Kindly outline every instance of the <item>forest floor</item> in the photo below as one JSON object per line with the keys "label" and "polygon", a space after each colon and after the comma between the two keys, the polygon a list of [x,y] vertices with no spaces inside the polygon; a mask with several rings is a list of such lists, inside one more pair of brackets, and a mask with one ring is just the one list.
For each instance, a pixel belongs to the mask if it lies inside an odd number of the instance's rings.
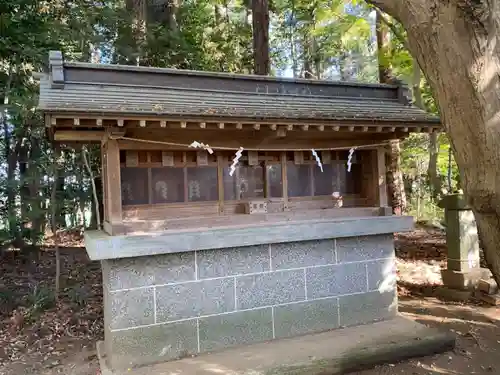
{"label": "forest floor", "polygon": [[[48,248],[40,253],[38,259],[25,260],[12,251],[0,258],[0,375],[38,374],[43,375],[94,375],[99,373],[95,345],[103,336],[101,278],[99,263],[89,261],[81,244],[81,234],[64,232],[64,247],[61,251],[62,289],[58,303],[53,303],[53,282],[55,274],[55,256],[48,243]],[[453,331],[457,336],[457,347],[453,352],[386,365],[356,373],[360,375],[392,375],[405,373],[410,375],[431,374],[500,374],[500,309],[476,302],[456,303],[439,300],[437,291],[441,286],[440,268],[445,265],[446,249],[444,233],[435,229],[421,228],[410,233],[397,235],[396,245],[398,260],[398,289],[402,314],[421,323],[441,329]]]}

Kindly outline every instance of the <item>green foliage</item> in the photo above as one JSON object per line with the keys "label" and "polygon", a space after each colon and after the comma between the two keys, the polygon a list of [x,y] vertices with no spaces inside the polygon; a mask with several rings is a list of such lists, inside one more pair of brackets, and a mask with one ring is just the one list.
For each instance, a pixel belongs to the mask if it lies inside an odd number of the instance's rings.
{"label": "green foliage", "polygon": [[33,289],[32,293],[27,296],[27,309],[26,316],[29,320],[35,318],[38,314],[51,308],[55,306],[56,301],[55,296],[53,289],[46,286],[42,284],[36,284]]}
{"label": "green foliage", "polygon": [[[178,9],[154,7],[162,2],[110,0],[93,1],[87,0],[61,1],[5,0],[0,2],[0,108],[3,115],[0,124],[0,214],[0,244],[13,242],[36,245],[42,241],[50,215],[49,198],[53,184],[53,152],[45,137],[44,120],[36,110],[38,86],[32,74],[47,69],[47,57],[49,49],[61,49],[67,58],[87,62],[108,62],[188,69],[253,73],[251,2],[247,0],[184,0],[178,2]],[[411,84],[414,70],[413,59],[405,47],[405,31],[394,21],[396,32],[390,31],[390,44],[385,51],[378,51],[375,38],[373,9],[361,0],[273,0],[270,7],[270,51],[273,72],[301,77],[378,82],[378,58],[384,66],[390,66],[393,74]],[[57,221],[61,227],[90,225],[90,219],[81,213],[92,211],[91,181],[83,167],[80,152],[63,146],[61,176],[57,183]],[[417,198],[424,203],[430,201],[428,172],[429,156],[429,136],[412,134],[402,145],[402,166],[411,207]],[[448,162],[449,143],[445,136],[440,136],[437,170],[446,187],[450,168],[453,191],[459,187],[459,175],[455,164]],[[438,108],[426,80],[418,82],[426,110],[437,113]],[[100,155],[98,147],[90,147],[90,162],[94,176],[100,177]],[[434,209],[424,209],[431,214],[440,214]],[[129,9],[126,3],[134,3]]]}

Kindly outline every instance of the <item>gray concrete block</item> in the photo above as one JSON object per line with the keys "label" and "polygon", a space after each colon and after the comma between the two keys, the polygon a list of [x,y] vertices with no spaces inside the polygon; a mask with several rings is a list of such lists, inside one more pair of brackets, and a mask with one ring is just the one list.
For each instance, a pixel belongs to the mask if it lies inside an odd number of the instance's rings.
{"label": "gray concrete block", "polygon": [[113,330],[152,324],[154,323],[154,293],[153,288],[146,288],[142,289],[139,289],[109,293],[109,305],[111,310],[109,314],[110,320],[109,327]]}
{"label": "gray concrete block", "polygon": [[256,275],[240,276],[236,278],[236,291],[237,309],[248,309],[252,308],[286,303],[300,301],[305,299],[305,282],[303,270],[296,270],[292,271],[281,271]]}
{"label": "gray concrete block", "polygon": [[156,296],[157,322],[163,322],[214,314],[232,311],[235,309],[234,282],[234,277],[229,278],[206,280],[159,287],[156,288]]}
{"label": "gray concrete block", "polygon": [[396,290],[385,292],[384,293],[374,292],[340,297],[339,301],[340,305],[340,326],[351,326],[369,323],[374,321],[388,319],[395,317],[397,314],[397,299]]}
{"label": "gray concrete block", "polygon": [[303,334],[323,331],[338,328],[339,324],[338,315],[338,302],[336,297],[331,299],[327,299],[312,301],[274,307],[274,315],[275,337],[278,338],[290,337]]}
{"label": "gray concrete block", "polygon": [[412,230],[414,226],[413,218],[409,216],[376,216],[372,217],[352,217],[288,221],[268,222],[253,226],[215,227],[201,231],[197,228],[186,230],[170,230],[152,233],[119,235],[111,236],[102,231],[85,231],[85,244],[87,252],[91,260],[97,260],[158,255],[156,254],[187,252],[219,248],[227,248],[263,244],[301,241],[359,236],[367,236]]}
{"label": "gray concrete block", "polygon": [[344,238],[340,238],[336,240],[337,259],[339,263],[346,262],[352,262],[377,259],[388,258],[394,256],[393,234],[384,234],[384,235],[366,236]]}
{"label": "gray concrete block", "polygon": [[103,261],[103,283],[106,283],[111,291],[119,289],[124,289],[186,281],[195,280],[195,269],[194,252],[165,254],[148,257],[127,258],[107,261]]}
{"label": "gray concrete block", "polygon": [[366,263],[367,267],[368,277],[368,288],[370,291],[377,290],[381,292],[395,289],[397,280],[397,271],[396,267],[395,258],[388,258],[388,259]]}
{"label": "gray concrete block", "polygon": [[250,246],[201,251],[197,251],[197,260],[198,276],[200,279],[207,278],[220,277],[263,272],[269,270],[270,257],[269,256],[269,245],[259,245],[255,246]]}
{"label": "gray concrete block", "polygon": [[196,320],[189,320],[189,321],[144,327],[133,329],[113,332],[111,337],[105,337],[112,343],[108,346],[111,351],[107,353],[110,363],[113,368],[127,368],[133,366],[142,365],[175,359],[197,353],[198,346],[197,339],[197,325]]}
{"label": "gray concrete block", "polygon": [[306,241],[275,244],[271,244],[271,259],[272,269],[280,270],[285,269],[298,268],[311,266],[331,264],[335,263],[334,242],[333,240],[319,240],[315,241]]}
{"label": "gray concrete block", "polygon": [[367,280],[365,263],[349,263],[323,267],[306,268],[307,299],[311,299],[327,297],[363,292],[367,290]]}
{"label": "gray concrete block", "polygon": [[254,343],[269,340],[273,338],[272,320],[272,313],[271,308],[265,308],[256,310],[236,312],[222,315],[200,318],[199,325],[200,351],[202,352],[215,350],[238,345]]}

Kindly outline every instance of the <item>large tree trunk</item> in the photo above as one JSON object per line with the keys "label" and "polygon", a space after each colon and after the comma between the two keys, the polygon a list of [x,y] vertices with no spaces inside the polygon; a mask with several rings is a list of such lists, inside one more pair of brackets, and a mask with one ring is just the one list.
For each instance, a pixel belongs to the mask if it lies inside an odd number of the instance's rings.
{"label": "large tree trunk", "polygon": [[372,0],[370,1],[400,21],[408,32],[408,39],[412,55],[416,57],[438,100],[442,120],[453,147],[455,159],[461,172],[463,186],[476,218],[486,260],[495,277],[496,281],[500,284],[500,251],[498,245],[500,241],[500,175],[499,171],[500,153],[500,46],[497,39],[500,34],[500,2],[493,0],[444,1],[440,0]]}
{"label": "large tree trunk", "polygon": [[269,7],[268,0],[252,0],[252,13],[253,35],[254,63],[255,64],[254,73],[258,75],[268,75],[270,71],[269,44]]}

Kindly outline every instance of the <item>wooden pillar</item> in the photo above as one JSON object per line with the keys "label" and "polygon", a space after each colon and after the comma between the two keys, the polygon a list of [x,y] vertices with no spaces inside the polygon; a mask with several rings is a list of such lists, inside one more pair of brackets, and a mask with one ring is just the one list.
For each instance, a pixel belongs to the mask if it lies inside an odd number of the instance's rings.
{"label": "wooden pillar", "polygon": [[387,188],[386,173],[386,150],[383,146],[377,148],[376,154],[377,158],[377,168],[378,194],[378,203],[381,208],[381,215],[385,216],[390,212],[392,215],[392,210],[387,208],[389,207],[388,202]]}
{"label": "wooden pillar", "polygon": [[107,137],[103,140],[102,147],[103,176],[102,177],[104,190],[103,193],[105,217],[104,224],[104,229],[107,233],[113,235],[122,233],[122,221],[123,223],[122,212],[121,183],[120,170],[120,159],[118,141]]}
{"label": "wooden pillar", "polygon": [[281,152],[280,158],[281,162],[282,172],[282,189],[283,203],[284,201],[283,207],[284,211],[287,211],[288,209],[289,200],[288,195],[288,188],[287,167],[287,154],[284,150],[284,152]]}

